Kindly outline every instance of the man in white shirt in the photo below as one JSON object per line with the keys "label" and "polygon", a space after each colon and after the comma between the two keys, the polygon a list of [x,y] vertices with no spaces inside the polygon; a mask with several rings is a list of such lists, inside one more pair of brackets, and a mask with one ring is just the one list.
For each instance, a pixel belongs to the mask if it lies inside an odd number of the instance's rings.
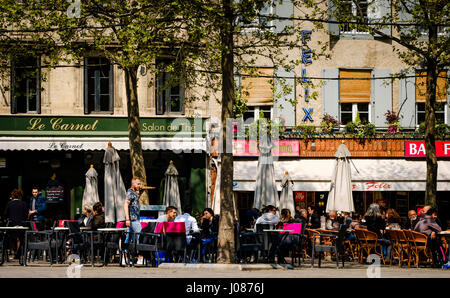
{"label": "man in white shirt", "polygon": [[196,219],[189,214],[193,212],[191,207],[186,207],[185,209],[185,213],[176,217],[174,221],[175,222],[183,222],[185,223],[186,231],[186,236],[187,244],[189,245],[192,239],[192,234],[196,233],[200,233],[200,229],[198,228],[198,224]]}

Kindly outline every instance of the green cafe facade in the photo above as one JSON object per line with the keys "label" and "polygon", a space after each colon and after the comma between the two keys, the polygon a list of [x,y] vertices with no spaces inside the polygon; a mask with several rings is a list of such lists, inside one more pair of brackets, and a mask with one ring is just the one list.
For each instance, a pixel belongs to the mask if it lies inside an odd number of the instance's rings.
{"label": "green cafe facade", "polygon": [[[31,188],[36,185],[44,191],[50,180],[52,175],[56,174],[56,179],[64,188],[64,200],[61,204],[64,215],[73,219],[81,209],[85,180],[85,174],[92,164],[98,173],[98,187],[100,200],[104,201],[104,170],[103,157],[109,141],[120,154],[120,171],[126,187],[129,187],[131,179],[131,163],[129,154],[128,123],[126,117],[110,117],[32,116],[15,116],[0,116],[0,216],[2,216],[5,206],[9,199],[11,190],[19,187],[24,191],[26,203],[31,196]],[[207,163],[205,131],[206,118],[146,118],[142,117],[141,122],[141,134],[148,185],[157,188],[149,191],[150,205],[161,205],[165,180],[164,173],[172,159],[179,173],[179,184],[182,206],[190,205],[195,210],[200,210],[207,205]]]}

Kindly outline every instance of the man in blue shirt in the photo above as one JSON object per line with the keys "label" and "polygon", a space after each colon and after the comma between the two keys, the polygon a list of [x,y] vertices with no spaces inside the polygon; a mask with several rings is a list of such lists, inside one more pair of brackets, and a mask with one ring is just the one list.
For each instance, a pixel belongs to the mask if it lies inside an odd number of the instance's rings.
{"label": "man in blue shirt", "polygon": [[44,228],[44,224],[45,218],[43,214],[46,209],[46,202],[45,198],[41,195],[40,196],[39,191],[37,187],[32,188],[32,197],[30,198],[29,213],[28,211],[30,221],[35,221],[38,230],[43,230]]}

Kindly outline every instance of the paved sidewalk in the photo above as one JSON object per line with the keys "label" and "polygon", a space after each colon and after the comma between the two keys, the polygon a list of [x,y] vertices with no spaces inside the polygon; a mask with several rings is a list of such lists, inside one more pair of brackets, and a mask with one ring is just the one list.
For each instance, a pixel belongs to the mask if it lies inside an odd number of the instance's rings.
{"label": "paved sidewalk", "polygon": [[[296,267],[292,270],[274,265],[274,269],[264,269],[268,266],[261,263],[262,267],[247,267],[247,270],[241,270],[236,267],[225,266],[226,268],[211,265],[209,269],[204,266],[200,268],[168,268],[136,267],[132,268],[115,265],[110,265],[106,267],[95,266],[94,268],[89,265],[82,267],[79,272],[81,278],[121,278],[125,277],[148,278],[364,278],[368,277],[368,265],[363,265],[356,263],[346,263],[344,269],[335,269],[335,263],[323,263],[322,268],[310,268],[309,263],[304,263],[300,268]],[[43,263],[39,264],[33,263],[26,267],[20,266],[15,262],[9,262],[0,267],[0,278],[67,278],[71,273],[70,268],[66,265],[55,265],[51,268],[48,263]],[[442,269],[422,268],[400,268],[397,266],[380,266],[380,278],[450,278],[450,271]]]}

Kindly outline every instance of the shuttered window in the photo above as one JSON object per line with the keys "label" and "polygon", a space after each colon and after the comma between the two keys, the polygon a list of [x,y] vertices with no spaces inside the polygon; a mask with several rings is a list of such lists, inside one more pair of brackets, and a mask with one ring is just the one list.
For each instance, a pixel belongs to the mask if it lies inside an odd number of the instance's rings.
{"label": "shuttered window", "polygon": [[185,91],[183,82],[179,81],[178,77],[165,70],[167,67],[173,64],[173,61],[168,59],[158,59],[156,62],[160,71],[157,75],[156,86],[156,114],[159,115],[175,113],[185,114],[185,108],[184,97]]}
{"label": "shuttered window", "polygon": [[243,73],[242,78],[242,98],[247,101],[247,106],[252,106],[273,105],[273,80],[274,68],[257,68],[255,70],[258,76],[254,77],[249,76],[245,73]]}
{"label": "shuttered window", "polygon": [[[345,80],[340,80],[339,81],[340,103],[370,103],[371,83],[370,79],[371,75],[371,70],[340,70],[339,76]],[[344,78],[353,78],[347,80]]]}
{"label": "shuttered window", "polygon": [[85,112],[86,114],[95,113],[109,113],[113,114],[114,110],[114,100],[113,69],[113,65],[106,57],[89,57],[85,58],[84,75],[85,75],[84,82],[84,90]]}
{"label": "shuttered window", "polygon": [[[427,71],[416,71],[416,102],[426,102],[426,87],[427,89],[426,81]],[[436,101],[446,101],[447,94],[446,83],[446,79],[447,75],[446,71],[441,71],[438,76],[437,82],[436,97]]]}
{"label": "shuttered window", "polygon": [[30,57],[24,56],[12,61],[11,82],[11,113],[40,113],[40,57]]}

